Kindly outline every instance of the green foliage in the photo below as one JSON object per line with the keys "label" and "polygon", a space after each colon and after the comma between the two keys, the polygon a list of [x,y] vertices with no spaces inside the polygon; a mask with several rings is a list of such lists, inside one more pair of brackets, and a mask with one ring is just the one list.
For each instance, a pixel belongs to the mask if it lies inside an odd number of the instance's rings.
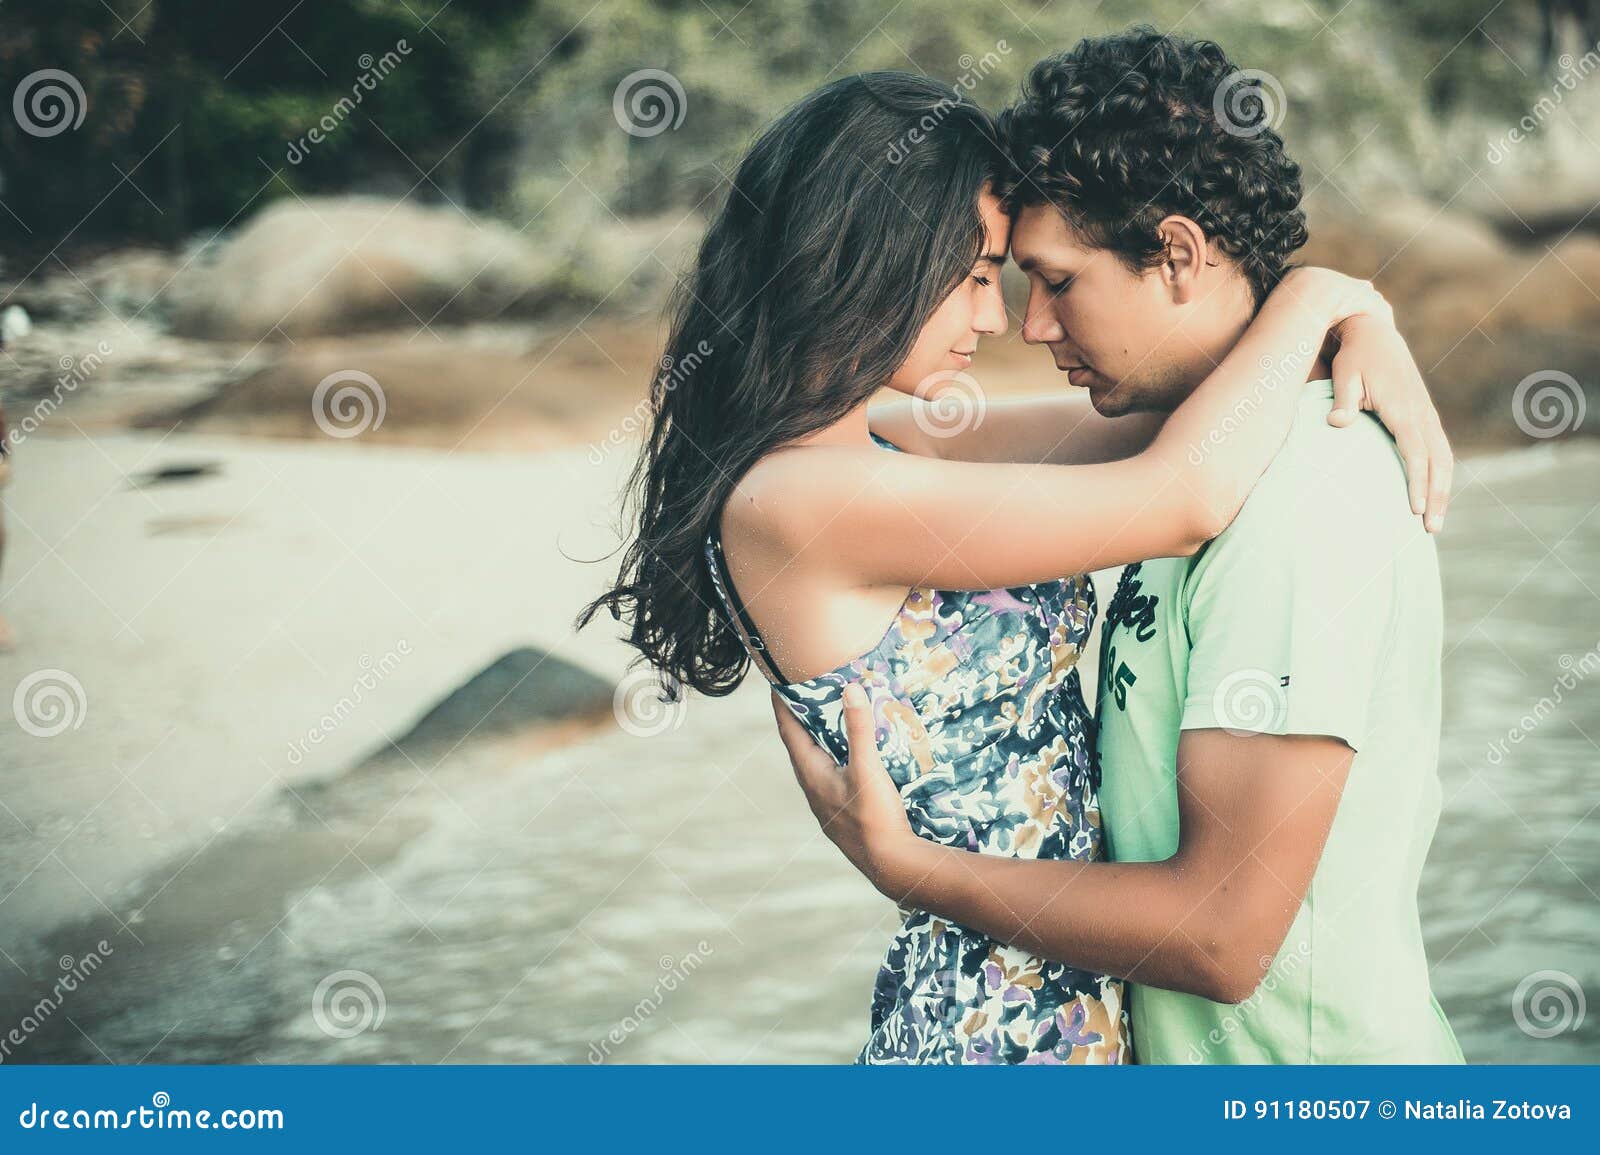
{"label": "green foliage", "polygon": [[[266,0],[225,4],[199,0],[9,0],[4,10],[6,36],[0,43],[0,91],[10,94],[41,68],[67,71],[82,88],[87,111],[81,127],[47,136],[32,133],[9,111],[0,125],[0,169],[12,240],[47,248],[60,240],[142,236],[177,241],[194,229],[223,224],[274,197],[302,192],[390,186],[475,200],[481,192],[481,149],[459,145],[481,118],[472,80],[479,61],[531,8],[529,0]],[[294,162],[291,147],[331,114],[337,125]],[[372,66],[388,52],[395,63],[374,81]]]}
{"label": "green foliage", "polygon": [[[1426,5],[1394,5],[1375,0],[1232,0],[1195,7],[1191,0],[1020,0],[983,4],[949,0],[873,5],[838,2],[749,4],[723,0],[679,4],[558,0],[540,6],[540,20],[523,29],[516,61],[546,60],[514,94],[522,127],[513,183],[501,207],[515,217],[559,217],[559,232],[582,228],[615,214],[684,213],[716,196],[750,135],[803,92],[841,73],[877,68],[907,69],[970,85],[974,97],[997,107],[1011,96],[1031,63],[1084,37],[1140,23],[1219,40],[1242,66],[1266,70],[1282,84],[1287,104],[1281,130],[1308,167],[1308,184],[1359,185],[1369,178],[1453,192],[1460,144],[1442,126],[1458,118],[1514,119],[1540,83],[1533,60],[1537,31],[1527,6],[1497,8],[1493,0],[1446,0]],[[686,104],[682,126],[644,139],[620,131],[612,115],[612,95],[621,79],[645,66],[669,71],[683,86]],[[515,76],[495,76],[501,91]]]}
{"label": "green foliage", "polygon": [[[144,237],[173,241],[235,219],[274,197],[328,191],[407,193],[495,211],[559,244],[594,223],[627,218],[691,219],[721,195],[740,151],[759,127],[809,88],[848,72],[885,67],[923,72],[963,85],[991,106],[1005,102],[1033,61],[1080,38],[1138,22],[1218,39],[1241,64],[1271,72],[1287,93],[1283,133],[1317,179],[1358,180],[1365,171],[1401,172],[1424,188],[1457,152],[1439,125],[1466,115],[1512,120],[1543,82],[1534,72],[1538,27],[1533,5],[1495,5],[1494,0],[1431,0],[1427,5],[1394,5],[1375,0],[1163,0],[905,0],[901,4],[814,0],[287,0],[6,0],[0,54],[0,94],[8,94],[39,68],[65,69],[83,86],[88,108],[82,128],[46,137],[28,134],[7,112],[0,124],[1,224],[16,242],[47,249],[61,239]],[[684,90],[682,124],[655,135],[629,135],[612,114],[618,82],[643,68],[668,71]],[[336,113],[374,59],[404,43],[409,51],[355,106]],[[331,115],[335,123],[317,142],[306,138]]]}

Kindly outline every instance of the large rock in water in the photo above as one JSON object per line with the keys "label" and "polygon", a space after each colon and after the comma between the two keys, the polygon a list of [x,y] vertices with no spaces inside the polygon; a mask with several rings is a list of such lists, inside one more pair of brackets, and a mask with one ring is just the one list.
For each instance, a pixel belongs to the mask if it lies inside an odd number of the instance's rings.
{"label": "large rock in water", "polygon": [[551,284],[556,260],[515,230],[497,222],[468,215],[452,207],[437,208],[359,198],[320,198],[276,202],[225,241],[210,261],[197,261],[183,270],[166,295],[176,330],[186,335],[218,339],[257,340],[278,334],[292,338],[364,328],[499,316],[535,305],[542,286]]}
{"label": "large rock in water", "polygon": [[393,744],[412,757],[448,750],[469,739],[486,740],[511,736],[537,726],[598,719],[612,711],[614,687],[604,679],[560,658],[530,646],[510,651],[452,691]]}

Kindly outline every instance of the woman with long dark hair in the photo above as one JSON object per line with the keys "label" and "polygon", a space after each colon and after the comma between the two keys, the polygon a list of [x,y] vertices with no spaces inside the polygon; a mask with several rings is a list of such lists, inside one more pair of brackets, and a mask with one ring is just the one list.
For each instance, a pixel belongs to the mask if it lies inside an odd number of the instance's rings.
{"label": "woman with long dark hair", "polygon": [[[1330,327],[1352,314],[1385,308],[1366,285],[1326,271],[1301,271],[1291,292],[1273,292],[1234,349],[1171,417],[1099,418],[1081,395],[1039,409],[1053,422],[1008,464],[943,461],[873,437],[866,404],[882,387],[938,401],[962,377],[981,336],[1006,329],[999,280],[1011,223],[994,189],[1006,170],[991,117],[950,88],[919,76],[877,72],[838,80],[806,97],[763,132],[744,158],[678,295],[646,444],[631,483],[629,513],[635,524],[615,586],[583,611],[582,624],[603,606],[629,624],[628,640],[660,671],[669,692],[731,693],[754,663],[815,738],[845,760],[839,696],[857,681],[872,701],[879,744],[915,830],[926,838],[986,853],[1039,858],[1101,858],[1091,723],[1074,667],[1096,611],[1088,570],[1195,551],[1230,521],[1289,430],[1296,390],[1261,391],[1259,365],[1267,358],[1304,380]],[[920,912],[906,911],[875,988],[865,1062],[1122,1062],[1130,1053],[1121,981],[1034,956]],[[1392,367],[1349,342],[1339,355],[1364,369],[1369,391],[1382,392]],[[1227,422],[1227,453],[1192,454]]]}

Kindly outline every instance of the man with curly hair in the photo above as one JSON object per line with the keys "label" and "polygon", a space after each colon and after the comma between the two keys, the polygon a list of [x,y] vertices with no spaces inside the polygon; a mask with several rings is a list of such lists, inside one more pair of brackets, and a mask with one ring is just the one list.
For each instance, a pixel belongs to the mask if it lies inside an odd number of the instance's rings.
{"label": "man with curly hair", "polygon": [[[828,758],[785,730],[798,775],[833,839],[895,899],[1043,955],[1130,978],[1134,1048],[1138,1061],[1161,1063],[1461,1062],[1461,1051],[1432,993],[1417,904],[1418,878],[1441,811],[1438,756],[1442,609],[1435,545],[1417,521],[1429,483],[1408,495],[1400,452],[1379,422],[1360,413],[1360,382],[1305,381],[1267,363],[1259,388],[1303,394],[1287,443],[1234,522],[1196,555],[1128,565],[1104,617],[1097,712],[1101,812],[1112,863],[1011,859],[967,853],[901,835],[898,798],[882,789],[870,717],[850,708],[851,763],[842,779]],[[1260,74],[1240,73],[1216,44],[1137,29],[1091,40],[1037,65],[1000,125],[1015,168],[1003,193],[1013,217],[1012,254],[1031,284],[1023,339],[1045,347],[1104,415],[1172,412],[1230,350],[1307,238],[1299,169],[1268,122],[1276,94]],[[1226,426],[1191,448],[1191,461],[1230,451]]]}

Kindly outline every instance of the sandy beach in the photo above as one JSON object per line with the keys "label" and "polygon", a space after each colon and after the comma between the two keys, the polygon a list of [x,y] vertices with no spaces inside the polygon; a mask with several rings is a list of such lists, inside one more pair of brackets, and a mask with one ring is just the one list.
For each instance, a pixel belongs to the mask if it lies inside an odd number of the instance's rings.
{"label": "sandy beach", "polygon": [[[21,961],[46,927],[100,912],[127,918],[127,887],[179,853],[207,843],[282,789],[338,774],[405,732],[423,711],[515,645],[532,645],[616,679],[626,656],[597,630],[575,648],[571,617],[595,579],[594,568],[562,560],[553,542],[577,557],[607,549],[603,526],[617,458],[596,467],[581,450],[539,455],[449,454],[441,451],[129,433],[85,438],[36,438],[27,444],[6,500],[11,533],[6,604],[21,641],[0,663],[14,688],[37,671],[57,670],[71,724],[50,737],[7,728],[3,796],[10,833],[0,846],[0,878],[6,878],[2,947]],[[205,475],[159,483],[149,478],[163,469],[206,469]],[[353,698],[360,706],[328,727],[320,719]]]}

